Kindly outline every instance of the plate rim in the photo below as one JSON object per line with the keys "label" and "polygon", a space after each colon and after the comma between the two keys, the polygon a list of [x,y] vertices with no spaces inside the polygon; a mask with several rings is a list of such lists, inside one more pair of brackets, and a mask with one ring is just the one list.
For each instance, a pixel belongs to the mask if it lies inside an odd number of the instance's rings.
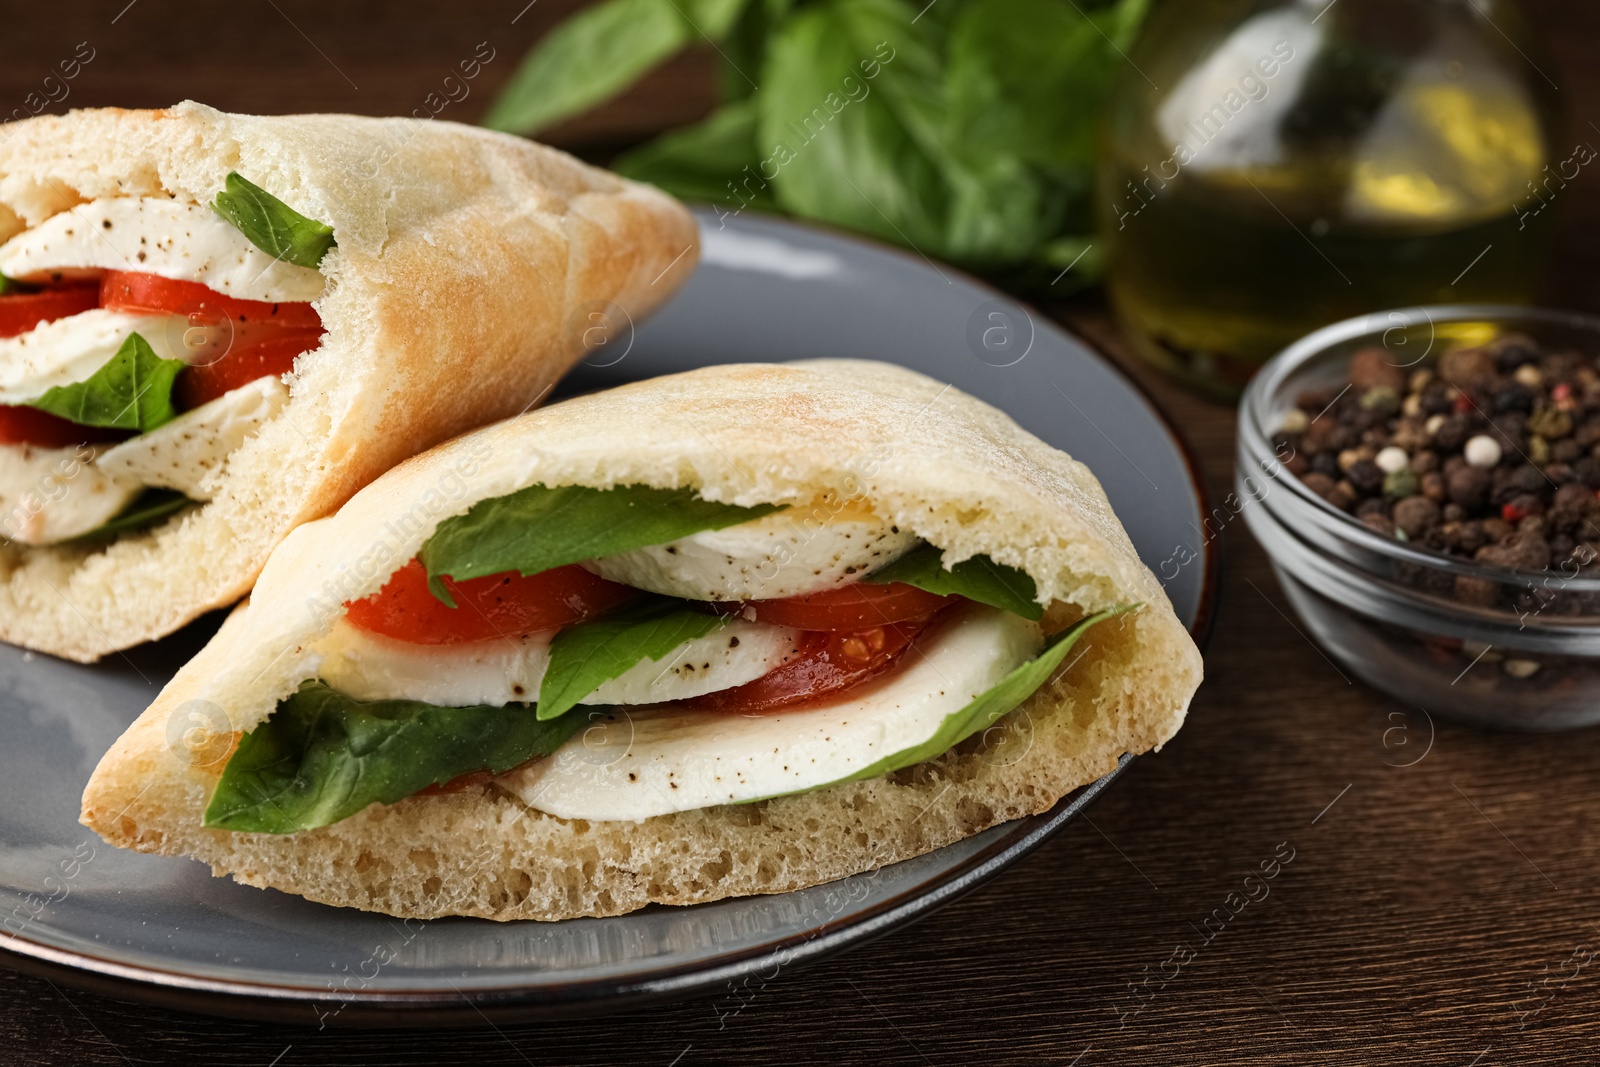
{"label": "plate rim", "polygon": [[[854,948],[930,914],[996,876],[1050,839],[1124,773],[1136,757],[1125,752],[1109,772],[1066,795],[1044,814],[1001,824],[1010,831],[964,861],[874,906],[782,938],[695,963],[655,968],[641,975],[601,977],[584,981],[459,990],[353,990],[335,997],[326,990],[293,984],[204,977],[47,945],[9,931],[0,931],[0,963],[11,969],[119,999],[215,1016],[311,1025],[299,1014],[309,1007],[324,1027],[454,1027],[592,1016],[693,995],[777,965],[782,970]],[[951,275],[994,299],[1009,302],[1089,351],[1144,403],[1179,455],[1202,515],[1209,512],[1212,497],[1197,453],[1156,398],[1095,340],[1070,331],[1034,306],[962,270],[860,234],[751,209],[748,213],[761,223],[823,236],[906,261],[919,270]],[[1219,600],[1223,554],[1220,539],[1209,539],[1201,547],[1203,566],[1199,603],[1187,629],[1203,654],[1212,634]],[[716,217],[704,207],[691,206],[698,221]],[[318,1014],[317,1005],[338,1005],[332,1013]]]}

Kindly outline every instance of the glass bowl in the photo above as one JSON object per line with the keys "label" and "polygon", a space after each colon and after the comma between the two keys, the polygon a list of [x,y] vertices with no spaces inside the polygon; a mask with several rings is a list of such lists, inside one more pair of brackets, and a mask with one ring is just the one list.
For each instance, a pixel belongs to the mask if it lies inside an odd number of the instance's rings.
{"label": "glass bowl", "polygon": [[1389,350],[1394,364],[1408,370],[1428,367],[1451,348],[1483,344],[1505,333],[1526,333],[1545,347],[1600,354],[1600,317],[1512,306],[1450,305],[1387,311],[1337,323],[1305,337],[1269,361],[1249,386],[1240,404],[1235,498],[1228,502],[1267,551],[1282,587],[1311,637],[1344,669],[1392,698],[1435,715],[1482,726],[1521,730],[1556,730],[1600,723],[1600,579],[1581,572],[1591,562],[1583,546],[1542,572],[1510,569],[1444,555],[1383,535],[1320,498],[1283,465],[1294,457],[1277,431],[1303,391],[1343,385],[1353,352],[1374,345]]}

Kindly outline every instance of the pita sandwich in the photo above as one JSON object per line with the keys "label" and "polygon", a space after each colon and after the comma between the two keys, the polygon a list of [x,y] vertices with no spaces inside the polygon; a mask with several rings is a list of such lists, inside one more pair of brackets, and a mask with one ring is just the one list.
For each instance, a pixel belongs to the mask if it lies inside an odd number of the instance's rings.
{"label": "pita sandwich", "polygon": [[272,549],[298,524],[328,513],[378,474],[434,443],[533,406],[607,326],[622,330],[668,296],[694,266],[698,244],[692,217],[670,197],[521,139],[441,121],[322,115],[253,117],[186,103],[161,111],[92,110],[7,124],[0,137],[0,640],[86,662],[161,636],[247,592]]}
{"label": "pita sandwich", "polygon": [[982,402],[904,368],[863,360],[715,366],[580,397],[476,431],[401,464],[358,493],[333,516],[300,526],[275,552],[252,595],[104,757],[84,793],[82,821],[116,846],[199,859],[240,882],[396,916],[550,920],[793,890],[906,859],[1052,805],[1112,769],[1121,755],[1158,748],[1178,730],[1202,673],[1200,655],[1087,469]]}

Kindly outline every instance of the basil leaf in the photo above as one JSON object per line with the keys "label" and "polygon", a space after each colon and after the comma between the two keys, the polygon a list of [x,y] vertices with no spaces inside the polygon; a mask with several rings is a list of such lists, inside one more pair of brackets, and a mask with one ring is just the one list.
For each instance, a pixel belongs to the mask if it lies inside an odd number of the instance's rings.
{"label": "basil leaf", "polygon": [[[759,177],[749,179],[761,162],[756,146],[757,109],[752,99],[725,106],[698,125],[672,132],[614,161],[613,168],[625,176],[656,185],[678,197],[732,206],[743,205],[768,210],[776,208],[769,185]],[[737,192],[728,187],[733,182]]]}
{"label": "basil leaf", "polygon": [[747,6],[749,0],[674,0],[680,13],[691,22],[691,27],[697,35],[714,40],[721,40],[729,34]]}
{"label": "basil leaf", "polygon": [[1106,259],[1102,244],[1091,237],[1068,237],[1056,238],[1042,245],[1038,251],[1038,259],[1049,278],[1042,279],[1063,297],[1093,285],[1104,275]]}
{"label": "basil leaf", "polygon": [[972,264],[1020,259],[1055,228],[1058,198],[1046,194],[1041,178],[1014,156],[967,149],[952,133],[940,54],[932,35],[916,24],[917,7],[902,0],[830,0],[794,14],[773,39],[763,80],[761,143],[772,147],[778,201],[786,209],[921,249],[927,254]]}
{"label": "basil leaf", "polygon": [[1110,609],[1084,619],[1056,636],[1039,656],[1017,668],[962,709],[948,716],[933,735],[922,742],[893,753],[855,773],[832,784],[873,778],[935,758],[975,733],[984,730],[1023,702],[1048,681],[1083,635],[1092,627],[1107,619],[1136,609],[1139,605],[1133,604]]}
{"label": "basil leaf", "polygon": [[1094,161],[1095,134],[1102,103],[1123,58],[1116,50],[1128,48],[1149,0],[1122,0],[1108,11],[1096,12],[1056,0],[990,0],[960,8],[949,39],[947,83],[955,133],[972,152],[1004,153],[1046,168],[1079,171],[1085,180]]}
{"label": "basil leaf", "polygon": [[747,0],[607,0],[578,12],[545,36],[525,58],[482,122],[489,128],[529,135],[607,100],[679,50],[706,37],[716,41],[730,30]]}
{"label": "basil leaf", "polygon": [[525,58],[482,122],[491,129],[530,135],[608,99],[690,42],[690,31],[676,12],[658,0],[608,0],[580,11],[545,36]]}
{"label": "basil leaf", "polygon": [[[488,125],[529,133],[615,94],[665,57],[706,35],[719,43],[723,108],[698,128],[666,134],[623,160],[624,170],[683,196],[718,203],[781,208],[977,268],[1010,285],[1058,293],[1096,281],[1102,268],[1093,254],[1074,259],[1092,240],[1093,130],[1151,0],[807,0],[611,0],[583,10],[540,43],[489,116]],[[744,141],[742,102],[754,105],[757,137]],[[663,5],[682,9],[676,24]]]}
{"label": "basil leaf", "polygon": [[759,518],[779,509],[774,505],[739,507],[700,499],[692,489],[658,489],[640,486],[625,486],[604,490],[578,486],[550,487],[534,485],[508,495],[479,502],[466,513],[443,521],[419,552],[434,596],[450,607],[456,606],[440,579],[446,575],[458,581],[513,570],[528,575],[573,563],[667,542],[704,530],[718,529]]}
{"label": "basil leaf", "polygon": [[899,559],[869,574],[863,581],[878,583],[904,583],[940,595],[959,595],[1034,620],[1042,619],[1044,607],[1036,601],[1037,587],[1033,580],[1022,570],[998,564],[986,555],[978,555],[956,564],[949,571],[943,567],[943,552],[933,545],[924,544]]}
{"label": "basil leaf", "polygon": [[725,61],[720,79],[724,103],[730,103],[746,99],[757,91],[753,80],[760,75],[769,37],[795,6],[796,0],[749,0],[721,43],[719,49]]}
{"label": "basil leaf", "polygon": [[582,715],[541,723],[528,706],[448,708],[406,700],[358,702],[319,682],[307,682],[255,730],[245,735],[225,767],[203,817],[205,826],[244,832],[291,833],[336,823],[373,803],[393,803],[426,788],[475,771],[504,772],[532,758],[550,755],[585,721]]}
{"label": "basil leaf", "polygon": [[24,286],[13,279],[0,274],[0,295],[4,295],[17,292],[24,291]]}
{"label": "basil leaf", "polygon": [[[943,248],[943,217],[948,195],[937,156],[940,124],[937,58],[910,25],[915,12],[899,0],[833,0],[799,9],[773,33],[756,98],[761,110],[759,142],[778,168],[772,181],[779,204],[788,211],[924,248],[936,256]],[[847,96],[844,79],[861,88]],[[877,63],[877,78],[864,76]]]}
{"label": "basil leaf", "polygon": [[180,360],[160,358],[142,337],[136,333],[130,335],[111,359],[85,381],[53,388],[26,404],[81,425],[147,432],[172,420],[177,415],[170,396],[176,377],[187,365]]}
{"label": "basil leaf", "polygon": [[303,215],[233,171],[227,176],[224,191],[218,193],[212,205],[214,211],[240,231],[256,247],[277,259],[303,267],[316,268],[330,248],[336,244],[332,227]]}
{"label": "basil leaf", "polygon": [[148,489],[131,501],[123,511],[99,527],[72,540],[76,542],[96,541],[147,528],[179,512],[196,503],[175,490],[157,489]]}
{"label": "basil leaf", "polygon": [[727,623],[724,617],[683,607],[681,601],[661,597],[643,606],[593,622],[580,623],[563,629],[551,640],[549,664],[540,686],[537,715],[540,720],[559,718],[600,685],[624,673],[642,661],[659,661],[687,642],[702,637]]}

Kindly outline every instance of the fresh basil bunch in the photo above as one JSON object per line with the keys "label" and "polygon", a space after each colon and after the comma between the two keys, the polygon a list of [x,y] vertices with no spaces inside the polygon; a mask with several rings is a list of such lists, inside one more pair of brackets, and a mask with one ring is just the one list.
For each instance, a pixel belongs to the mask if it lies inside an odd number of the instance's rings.
{"label": "fresh basil bunch", "polygon": [[709,39],[724,57],[722,106],[699,125],[667,133],[616,161],[616,169],[728,214],[750,209],[780,210],[858,231],[985,272],[1049,281],[1071,264],[1078,265],[1056,290],[1095,279],[1099,264],[1090,242],[1094,127],[1102,101],[1150,0],[631,0],[605,0],[571,17],[532,49],[484,121],[493,128],[529,135],[606,100],[684,47]]}

